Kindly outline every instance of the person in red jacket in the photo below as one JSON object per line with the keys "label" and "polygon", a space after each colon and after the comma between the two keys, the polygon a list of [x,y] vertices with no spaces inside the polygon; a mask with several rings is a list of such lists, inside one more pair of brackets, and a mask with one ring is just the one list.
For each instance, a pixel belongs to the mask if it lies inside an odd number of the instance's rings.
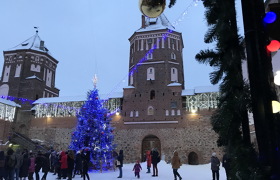
{"label": "person in red jacket", "polygon": [[146,151],[146,156],[147,166],[147,170],[149,170],[145,173],[150,173],[151,163],[151,153],[148,149],[148,151]]}
{"label": "person in red jacket", "polygon": [[61,175],[63,179],[66,179],[67,175],[68,164],[67,159],[68,158],[66,153],[63,151],[61,153],[61,161],[60,159],[61,167]]}

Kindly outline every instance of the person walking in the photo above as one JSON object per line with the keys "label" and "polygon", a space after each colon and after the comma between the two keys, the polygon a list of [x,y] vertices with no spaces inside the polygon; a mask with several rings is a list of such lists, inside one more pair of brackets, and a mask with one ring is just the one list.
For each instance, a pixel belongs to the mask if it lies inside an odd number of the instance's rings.
{"label": "person walking", "polygon": [[79,151],[77,151],[75,158],[75,168],[74,173],[72,178],[74,178],[76,174],[79,175],[81,175],[82,178],[82,159],[81,152]]}
{"label": "person walking", "polygon": [[35,159],[35,170],[36,180],[40,180],[40,176],[39,173],[41,169],[44,165],[46,162],[46,158],[42,153],[41,151],[38,151],[37,156]]}
{"label": "person walking", "polygon": [[119,168],[119,176],[116,178],[122,178],[122,174],[123,160],[124,156],[123,155],[123,150],[120,150],[118,155],[117,160],[119,163],[117,163],[117,167]]}
{"label": "person walking", "polygon": [[5,156],[4,151],[0,151],[0,180],[3,180],[5,176],[5,169],[4,171],[5,165]]}
{"label": "person walking", "polygon": [[178,168],[179,169],[181,165],[181,161],[180,159],[177,151],[175,151],[172,158],[171,163],[173,171],[174,177],[175,180],[177,180],[177,175],[179,179],[179,180],[183,179],[182,178],[178,172]]}
{"label": "person walking", "polygon": [[140,172],[142,169],[141,164],[140,166],[139,160],[137,160],[135,165],[134,166],[133,170],[135,174],[135,177],[140,178]]}
{"label": "person walking", "polygon": [[15,171],[16,161],[16,157],[14,153],[14,150],[12,148],[8,148],[7,153],[7,155],[5,159],[5,168],[6,176],[6,180],[14,180]]}
{"label": "person walking", "polygon": [[67,157],[68,169],[68,175],[67,173],[68,177],[68,180],[72,180],[72,176],[74,168],[75,160],[75,155],[73,150],[69,150],[68,153]]}
{"label": "person walking", "polygon": [[152,159],[153,170],[153,174],[152,177],[154,177],[158,176],[158,169],[157,165],[160,160],[160,156],[159,153],[156,148],[154,148],[151,153]]}
{"label": "person walking", "polygon": [[41,180],[46,180],[47,179],[47,175],[50,170],[50,162],[49,158],[50,154],[48,152],[43,155],[45,158],[44,157],[44,162],[42,166],[42,172],[44,173]]}
{"label": "person walking", "polygon": [[30,160],[30,164],[28,170],[28,180],[33,180],[33,176],[35,171],[35,157],[33,153],[31,152],[30,151],[29,158]]}
{"label": "person walking", "polygon": [[150,173],[151,165],[151,160],[152,162],[151,157],[151,151],[149,150],[146,151],[146,156],[147,168],[147,172],[145,173]]}
{"label": "person walking", "polygon": [[230,158],[228,154],[224,154],[222,160],[222,167],[224,167],[226,174],[227,179],[229,179],[230,164],[231,159]]}
{"label": "person walking", "polygon": [[90,151],[88,149],[84,149],[82,152],[81,157],[82,155],[82,167],[83,165],[82,174],[83,180],[85,180],[86,176],[87,178],[87,180],[91,180],[90,179],[88,172],[89,168],[90,156]]}
{"label": "person walking", "polygon": [[16,175],[15,179],[18,180],[19,180],[19,175],[20,169],[22,165],[23,161],[23,154],[22,154],[20,149],[17,149],[15,153],[16,158],[15,173],[15,177]]}
{"label": "person walking", "polygon": [[219,180],[219,172],[220,160],[216,157],[216,153],[214,151],[212,154],[211,160],[211,164],[212,176],[213,180],[215,180],[216,177],[216,180]]}
{"label": "person walking", "polygon": [[26,180],[26,179],[28,176],[28,172],[30,164],[30,159],[28,158],[28,154],[24,153],[23,156],[22,164],[20,168],[19,175],[20,180]]}
{"label": "person walking", "polygon": [[61,168],[61,177],[64,179],[66,179],[67,176],[68,162],[67,163],[68,155],[64,152],[66,151],[62,151],[61,153],[61,157],[60,161],[61,165],[60,170]]}

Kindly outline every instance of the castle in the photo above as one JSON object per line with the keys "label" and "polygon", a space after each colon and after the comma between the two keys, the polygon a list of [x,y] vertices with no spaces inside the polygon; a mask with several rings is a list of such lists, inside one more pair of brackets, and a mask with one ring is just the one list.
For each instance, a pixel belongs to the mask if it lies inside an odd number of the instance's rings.
{"label": "castle", "polygon": [[[219,94],[218,87],[200,87],[193,89],[185,89],[184,82],[183,59],[182,50],[184,46],[181,33],[176,31],[163,13],[162,15],[156,18],[147,18],[142,15],[142,26],[129,38],[130,46],[130,51],[128,74],[129,72],[128,86],[124,88],[122,92],[118,92],[107,95],[106,107],[112,112],[119,112],[112,116],[112,124],[115,128],[114,133],[117,149],[124,149],[126,162],[133,162],[137,159],[144,159],[145,151],[156,147],[164,160],[169,162],[175,149],[182,157],[183,163],[196,164],[208,163],[212,152],[215,151],[221,158],[223,151],[216,145],[217,135],[212,129],[210,122],[211,115],[217,106],[217,101]],[[0,137],[5,143],[10,135],[9,140],[22,146],[32,139],[53,147],[57,149],[67,149],[71,138],[71,134],[76,125],[76,112],[86,99],[86,95],[79,97],[59,97],[59,90],[55,86],[55,75],[58,62],[51,54],[37,33],[33,36],[14,48],[4,51],[4,63],[0,85],[0,94],[3,98],[0,102],[0,122],[1,132]],[[29,139],[23,144],[19,139]],[[101,99],[106,98],[101,95]]]}

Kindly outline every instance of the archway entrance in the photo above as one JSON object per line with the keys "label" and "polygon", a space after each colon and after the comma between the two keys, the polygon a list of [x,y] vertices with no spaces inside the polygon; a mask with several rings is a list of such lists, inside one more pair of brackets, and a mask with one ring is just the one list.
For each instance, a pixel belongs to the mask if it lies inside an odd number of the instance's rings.
{"label": "archway entrance", "polygon": [[151,150],[150,151],[154,148],[157,148],[159,153],[161,154],[161,145],[160,140],[157,136],[151,135],[149,135],[145,137],[142,142],[142,146],[141,157],[141,159],[143,163],[146,159],[145,155],[147,150]]}
{"label": "archway entrance", "polygon": [[198,157],[198,156],[195,152],[191,152],[190,154],[189,152],[188,159],[188,164],[193,165],[198,165],[199,164]]}

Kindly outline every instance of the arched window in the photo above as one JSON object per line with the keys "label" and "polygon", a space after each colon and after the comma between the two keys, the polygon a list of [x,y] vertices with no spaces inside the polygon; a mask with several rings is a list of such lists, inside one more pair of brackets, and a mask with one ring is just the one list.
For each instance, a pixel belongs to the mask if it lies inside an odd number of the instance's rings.
{"label": "arched window", "polygon": [[130,117],[133,117],[133,111],[130,111]]}
{"label": "arched window", "polygon": [[139,117],[139,112],[137,110],[135,113],[135,117]]}
{"label": "arched window", "polygon": [[171,81],[174,82],[178,82],[178,72],[176,68],[171,68]]}
{"label": "arched window", "polygon": [[152,53],[148,53],[147,56],[147,58],[148,60],[153,59],[153,54]]}
{"label": "arched window", "polygon": [[147,69],[147,80],[155,80],[155,69],[152,67],[151,67]]}
{"label": "arched window", "polygon": [[171,110],[171,116],[174,116],[175,115],[175,111],[173,110]]}
{"label": "arched window", "polygon": [[130,78],[130,85],[133,85],[133,75],[131,73]]}
{"label": "arched window", "polygon": [[180,110],[177,110],[177,115],[180,116],[181,115]]}
{"label": "arched window", "polygon": [[154,108],[151,106],[149,106],[148,109],[148,115],[154,115]]}
{"label": "arched window", "polygon": [[171,54],[171,58],[172,60],[176,60],[176,56],[175,53],[172,52]]}
{"label": "arched window", "polygon": [[165,114],[166,112],[166,116],[169,116],[169,110],[166,110]]}
{"label": "arched window", "polygon": [[150,100],[156,99],[155,98],[155,91],[153,90],[151,90],[150,95]]}

